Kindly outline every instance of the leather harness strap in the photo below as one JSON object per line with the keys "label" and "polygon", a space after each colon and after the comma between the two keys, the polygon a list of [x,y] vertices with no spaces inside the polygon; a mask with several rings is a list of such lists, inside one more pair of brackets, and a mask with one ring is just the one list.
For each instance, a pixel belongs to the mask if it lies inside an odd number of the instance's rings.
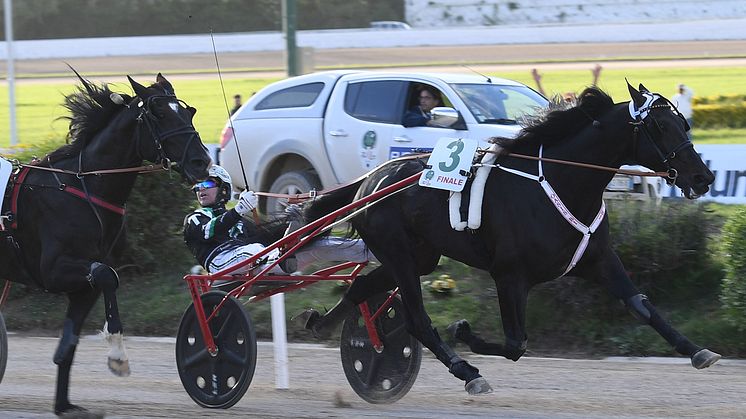
{"label": "leather harness strap", "polygon": [[[11,228],[17,228],[18,198],[25,179],[31,169],[38,169],[38,166],[33,166],[23,165],[14,180],[14,184],[11,195],[10,210],[12,218]],[[95,196],[88,195],[83,191],[77,188],[67,185],[61,185],[59,189],[82,199],[87,200],[100,207],[120,215],[124,216],[126,212],[125,207],[116,205],[105,201]]]}
{"label": "leather harness strap", "polygon": [[10,206],[11,206],[11,213],[12,219],[11,228],[15,229],[17,226],[17,218],[15,215],[19,212],[17,211],[18,197],[19,193],[24,180],[31,168],[28,167],[22,167],[14,181],[15,182],[13,187]]}
{"label": "leather harness strap", "polygon": [[92,195],[87,196],[85,192],[77,188],[68,185],[64,185],[62,190],[78,197],[85,200],[88,200],[94,204],[108,210],[116,213],[120,215],[124,216],[126,211],[125,207],[119,206],[105,201],[99,198]]}

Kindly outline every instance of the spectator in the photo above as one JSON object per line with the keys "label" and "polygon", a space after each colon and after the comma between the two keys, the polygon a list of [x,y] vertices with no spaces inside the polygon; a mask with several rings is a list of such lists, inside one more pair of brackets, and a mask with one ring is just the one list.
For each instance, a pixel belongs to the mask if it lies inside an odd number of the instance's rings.
{"label": "spectator", "polygon": [[687,131],[687,135],[691,141],[692,137],[693,117],[692,101],[693,97],[693,92],[690,88],[683,84],[678,84],[678,93],[673,96],[671,100],[686,120],[689,126],[689,130]]}
{"label": "spectator", "polygon": [[536,68],[531,69],[531,74],[535,82],[537,87],[537,91],[543,96],[546,97],[546,93],[543,88],[541,81],[542,77]]}
{"label": "spectator", "polygon": [[[531,74],[535,82],[537,87],[537,91],[544,96],[547,97],[547,95],[543,87],[541,82],[542,76],[536,68],[531,69]],[[598,81],[603,67],[600,64],[596,64],[592,70],[591,68],[592,77],[591,86],[597,86]],[[562,99],[569,103],[575,104],[577,97],[575,92],[566,92],[561,95]]]}
{"label": "spectator", "polygon": [[236,94],[233,98],[234,98],[234,105],[230,112],[231,116],[232,115],[242,106],[242,98],[240,94]]}
{"label": "spectator", "polygon": [[404,116],[402,125],[406,127],[427,126],[431,126],[432,118],[430,112],[437,106],[443,106],[442,96],[436,88],[428,85],[424,85],[418,89],[418,96],[419,106],[416,106],[409,110]]}

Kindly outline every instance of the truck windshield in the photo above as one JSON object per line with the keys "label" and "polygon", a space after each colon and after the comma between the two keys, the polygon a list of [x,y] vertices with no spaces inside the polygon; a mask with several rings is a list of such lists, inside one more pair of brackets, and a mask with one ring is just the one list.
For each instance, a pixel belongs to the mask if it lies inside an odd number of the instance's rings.
{"label": "truck windshield", "polygon": [[528,115],[536,115],[537,109],[548,106],[548,101],[539,94],[528,87],[490,84],[451,84],[453,88],[475,118],[479,124],[490,124],[511,125],[520,123],[521,119]]}

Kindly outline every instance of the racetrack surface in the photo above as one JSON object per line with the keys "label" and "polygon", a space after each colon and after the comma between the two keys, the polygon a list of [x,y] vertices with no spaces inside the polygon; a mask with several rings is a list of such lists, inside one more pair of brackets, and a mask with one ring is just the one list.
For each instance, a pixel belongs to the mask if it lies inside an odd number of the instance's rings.
{"label": "racetrack surface", "polygon": [[[467,65],[478,71],[522,70],[537,67],[541,69],[574,68],[590,69],[593,63],[601,63],[607,68],[633,67],[706,66],[746,66],[746,41],[692,41],[688,42],[658,42],[542,44],[427,47],[321,49],[314,52],[313,61],[317,69],[342,68],[388,68],[409,67],[413,71],[422,71],[422,67],[428,67],[428,71],[450,71],[469,72],[462,65]],[[118,81],[123,75],[149,74],[160,71],[168,75],[189,72],[183,77],[216,76],[216,63],[214,54],[184,54],[178,55],[123,57],[71,58],[66,61],[84,75],[109,75]],[[285,60],[283,52],[218,53],[218,61],[225,77],[284,77]],[[21,83],[31,78],[47,78],[50,74],[67,75],[72,74],[63,61],[55,59],[18,60],[14,67]],[[5,71],[3,61],[0,70]]]}
{"label": "racetrack surface", "polygon": [[[481,356],[468,357],[495,389],[494,393],[482,396],[467,396],[460,381],[451,376],[441,364],[426,351],[418,380],[407,396],[392,405],[371,405],[356,396],[347,383],[342,370],[338,349],[306,344],[291,344],[289,350],[290,390],[274,389],[274,368],[271,343],[260,343],[256,374],[249,390],[238,404],[226,411],[200,408],[188,397],[179,380],[174,358],[174,340],[169,338],[126,338],[133,374],[125,379],[110,375],[105,365],[107,348],[99,337],[81,339],[72,373],[71,398],[73,403],[105,411],[110,418],[188,417],[337,418],[451,418],[455,417],[524,418],[629,418],[645,417],[676,418],[684,417],[725,418],[746,417],[746,361],[723,360],[708,369],[697,371],[683,358],[580,360],[539,358],[524,358],[515,363],[507,360]],[[10,334],[9,339],[9,357],[6,374],[0,386],[0,418],[53,418],[52,409],[56,369],[51,360],[58,339]]]}

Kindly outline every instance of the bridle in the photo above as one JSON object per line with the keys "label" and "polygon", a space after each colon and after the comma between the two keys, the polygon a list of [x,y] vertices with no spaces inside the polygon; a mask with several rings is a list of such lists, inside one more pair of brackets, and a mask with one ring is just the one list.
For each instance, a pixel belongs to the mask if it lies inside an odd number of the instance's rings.
{"label": "bridle", "polygon": [[[667,152],[659,146],[651,132],[650,126],[654,125],[659,132],[663,132],[660,123],[656,120],[651,111],[654,109],[665,108],[670,110],[682,120],[686,131],[690,129],[687,121],[674,104],[667,99],[657,94],[648,92],[641,92],[646,101],[638,108],[633,99],[629,103],[629,113],[633,120],[630,124],[633,125],[633,138],[632,145],[634,158],[637,159],[637,155],[640,139],[639,132],[642,131],[666,168],[667,176],[665,177],[668,184],[674,184],[678,176],[678,171],[671,166],[671,161],[676,158],[679,152],[694,146],[688,138]],[[654,105],[654,103],[660,99],[664,100],[666,103]]]}
{"label": "bridle", "polygon": [[138,153],[143,160],[150,160],[162,167],[166,167],[170,166],[170,161],[165,154],[163,145],[167,139],[179,135],[190,135],[178,165],[183,168],[187,157],[187,153],[192,143],[195,139],[200,140],[199,134],[194,127],[192,123],[185,121],[179,116],[184,123],[183,125],[166,131],[161,131],[158,123],[158,117],[151,111],[151,107],[158,99],[164,99],[171,103],[175,103],[179,106],[189,110],[193,109],[182,100],[171,94],[149,96],[147,99],[140,101],[140,112],[136,119],[139,127],[144,123],[150,133],[155,145],[155,157],[149,158],[142,153],[142,142],[141,129],[137,129],[137,138],[136,138]]}

